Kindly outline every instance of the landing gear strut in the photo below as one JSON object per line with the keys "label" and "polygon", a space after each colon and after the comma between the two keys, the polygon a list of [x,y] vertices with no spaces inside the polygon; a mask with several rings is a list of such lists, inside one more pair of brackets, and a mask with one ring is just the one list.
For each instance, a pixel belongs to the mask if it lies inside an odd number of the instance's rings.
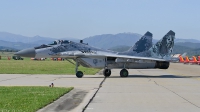
{"label": "landing gear strut", "polygon": [[75,71],[76,75],[78,78],[82,78],[84,74],[83,73],[82,71],[78,71],[78,68],[79,64],[77,58],[76,61],[76,66]]}
{"label": "landing gear strut", "polygon": [[109,77],[111,74],[111,70],[109,69],[104,69],[103,73],[105,77]]}
{"label": "landing gear strut", "polygon": [[123,77],[128,77],[129,74],[127,70],[126,69],[122,69],[120,72],[120,76]]}

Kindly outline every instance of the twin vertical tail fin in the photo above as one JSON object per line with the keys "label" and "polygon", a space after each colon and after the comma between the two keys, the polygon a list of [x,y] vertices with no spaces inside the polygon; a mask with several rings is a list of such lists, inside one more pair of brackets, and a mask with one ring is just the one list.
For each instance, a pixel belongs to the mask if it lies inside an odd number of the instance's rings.
{"label": "twin vertical tail fin", "polygon": [[140,39],[140,40],[137,41],[134,46],[133,46],[127,51],[120,53],[119,54],[133,55],[137,55],[141,53],[141,52],[148,51],[152,46],[152,35],[153,37],[152,32],[151,34],[148,30]]}
{"label": "twin vertical tail fin", "polygon": [[145,33],[144,36],[141,37],[140,40],[135,43],[135,45],[131,47],[128,51],[120,53],[118,54],[129,55],[139,56],[148,57],[159,58],[167,60],[171,60],[171,54],[173,51],[174,44],[175,34],[174,32],[170,30],[165,36],[154,45],[152,47],[152,35],[153,37],[152,33],[148,32]]}
{"label": "twin vertical tail fin", "polygon": [[134,46],[129,49],[131,51],[137,52],[138,53],[143,52],[149,50],[152,46],[152,35],[153,37],[152,32],[151,34],[148,30],[140,39],[140,40],[136,42]]}
{"label": "twin vertical tail fin", "polygon": [[171,58],[171,54],[173,51],[174,43],[175,35],[175,31],[174,33],[171,29],[165,36],[154,45],[152,47],[150,50],[151,52],[151,56],[155,58],[159,58],[167,60],[170,60]]}

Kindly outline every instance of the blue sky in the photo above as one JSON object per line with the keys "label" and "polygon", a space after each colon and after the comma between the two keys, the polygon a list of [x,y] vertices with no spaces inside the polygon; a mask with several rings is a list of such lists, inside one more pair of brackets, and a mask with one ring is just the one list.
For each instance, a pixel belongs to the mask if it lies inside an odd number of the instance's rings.
{"label": "blue sky", "polygon": [[200,0],[0,0],[0,31],[23,35],[32,37],[36,35],[45,36],[45,37],[62,38],[66,37],[83,38],[96,35],[105,34],[114,34],[126,32],[136,33],[143,34],[147,31],[153,32],[153,37],[156,39],[162,38],[170,29],[176,32],[176,38],[187,38],[200,39],[199,32],[200,34]]}

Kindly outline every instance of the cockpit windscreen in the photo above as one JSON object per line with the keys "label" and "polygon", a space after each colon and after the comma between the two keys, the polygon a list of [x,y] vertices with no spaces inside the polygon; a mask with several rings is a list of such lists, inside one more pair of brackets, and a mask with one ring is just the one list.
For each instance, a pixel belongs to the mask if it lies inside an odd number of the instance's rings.
{"label": "cockpit windscreen", "polygon": [[71,42],[68,40],[56,40],[52,42],[51,43],[46,45],[47,44],[40,45],[42,46],[35,47],[35,49],[39,49],[43,48],[52,47],[53,45],[64,44],[69,44]]}
{"label": "cockpit windscreen", "polygon": [[56,45],[60,42],[57,40],[54,41],[47,45]]}

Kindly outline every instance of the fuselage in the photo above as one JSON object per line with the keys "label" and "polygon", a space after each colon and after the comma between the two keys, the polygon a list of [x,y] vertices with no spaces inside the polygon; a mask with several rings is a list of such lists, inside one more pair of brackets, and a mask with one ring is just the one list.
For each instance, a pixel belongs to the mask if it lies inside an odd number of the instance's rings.
{"label": "fuselage", "polygon": [[[154,68],[156,65],[156,61],[147,61],[133,60],[129,59],[127,62],[127,59],[123,59],[112,57],[107,57],[107,55],[122,55],[125,53],[120,53],[107,50],[99,49],[88,45],[83,43],[78,43],[70,41],[66,41],[66,40],[62,42],[62,43],[54,45],[49,45],[52,47],[41,48],[39,47],[35,49],[36,53],[35,57],[37,58],[46,57],[46,58],[59,57],[66,58],[77,59],[81,65],[85,67],[100,68],[105,68],[105,67],[110,69],[115,68],[124,68],[124,67],[132,69],[137,68],[145,69],[146,68]],[[95,55],[95,57],[91,57],[94,55]],[[99,54],[99,58],[98,56]]]}
{"label": "fuselage", "polygon": [[79,43],[74,42],[66,40],[57,40],[50,44],[45,44],[38,47],[22,50],[14,54],[25,57],[42,58],[50,58],[59,57],[68,59],[72,59],[76,62],[76,66],[75,71],[77,77],[80,78],[83,76],[83,72],[77,70],[79,65],[80,64],[85,67],[100,68],[104,68],[104,72],[103,73],[105,77],[109,77],[111,74],[111,69],[115,68],[119,68],[123,70],[120,71],[120,76],[123,77],[127,77],[129,72],[125,69],[145,69],[154,68],[167,69],[169,66],[169,61],[167,60],[171,59],[171,53],[173,49],[175,34],[174,32],[170,30],[165,36],[154,45],[152,47],[152,34],[149,32],[145,33],[145,35],[138,41],[136,43],[133,47],[131,47],[128,51],[120,53],[101,49],[90,46],[87,44],[82,43],[82,41]]}
{"label": "fuselage", "polygon": [[105,50],[93,47],[88,45],[84,43],[78,43],[66,40],[63,41],[63,42],[55,44],[56,45],[46,45],[46,47],[35,47],[35,51],[36,53],[35,57],[38,58],[44,57],[48,58],[55,57],[74,58],[75,58],[78,56],[84,55],[83,56],[86,54],[89,55],[98,55],[113,54],[117,54],[117,52],[109,51],[110,50]]}
{"label": "fuselage", "polygon": [[85,67],[100,68],[106,68],[110,69],[115,68],[120,68],[137,69],[141,69],[154,68],[159,64],[157,61],[153,60],[146,60],[134,59],[124,58],[122,57],[120,58],[115,55],[123,55],[140,56],[147,57],[149,53],[148,51],[143,52],[139,53],[134,52],[130,54],[124,53],[120,53],[102,49],[96,48],[88,45],[84,43],[78,43],[66,40],[61,40],[63,41],[56,41],[50,44],[44,45],[29,49],[20,51],[15,54],[27,57],[40,58],[58,58],[58,57],[71,59],[76,60],[83,66]]}

